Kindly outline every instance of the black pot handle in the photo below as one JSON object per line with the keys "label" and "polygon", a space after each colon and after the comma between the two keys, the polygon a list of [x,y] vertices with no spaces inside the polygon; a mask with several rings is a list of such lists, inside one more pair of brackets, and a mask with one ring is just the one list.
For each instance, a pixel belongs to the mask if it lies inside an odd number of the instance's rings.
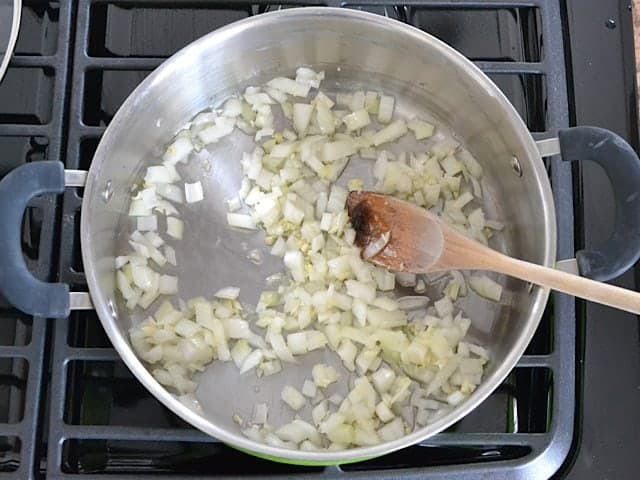
{"label": "black pot handle", "polygon": [[603,167],[613,188],[615,204],[615,221],[613,235],[603,244],[598,247],[577,251],[576,256],[581,276],[600,281],[604,281],[617,277],[633,266],[640,257],[640,158],[625,140],[611,131],[596,127],[575,127],[558,131],[562,159],[566,161],[579,161],[588,160],[596,162]]}
{"label": "black pot handle", "polygon": [[37,279],[28,271],[21,248],[21,228],[23,215],[29,201],[35,196],[46,193],[63,193],[65,186],[65,179],[63,163],[54,161],[41,161],[23,165],[11,171],[0,182],[0,291],[14,307],[28,314],[48,318],[60,318],[68,316],[70,307],[69,287],[65,284],[44,282]]}

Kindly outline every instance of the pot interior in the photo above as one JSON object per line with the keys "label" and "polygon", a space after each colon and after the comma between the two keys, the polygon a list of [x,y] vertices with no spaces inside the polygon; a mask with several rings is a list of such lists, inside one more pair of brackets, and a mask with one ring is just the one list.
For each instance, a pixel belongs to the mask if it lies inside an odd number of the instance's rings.
{"label": "pot interior", "polygon": [[[169,398],[128,351],[128,329],[146,316],[138,310],[131,315],[114,292],[114,257],[127,251],[127,237],[135,227],[127,212],[133,185],[140,180],[146,166],[155,162],[175,133],[199,111],[221,104],[229,95],[241,93],[247,85],[259,85],[276,76],[291,76],[299,65],[327,72],[321,90],[328,94],[359,89],[380,91],[395,96],[397,113],[433,121],[441,134],[452,137],[470,151],[484,166],[483,195],[486,217],[506,223],[504,231],[492,240],[492,246],[513,256],[548,265],[555,257],[555,231],[552,199],[544,167],[521,120],[492,83],[465,60],[429,36],[391,20],[375,16],[322,8],[267,14],[232,25],[199,40],[167,61],[134,92],[109,125],[93,161],[83,203],[82,238],[83,257],[92,297],[111,340],[132,369],[152,391],[176,410],[178,403]],[[180,298],[211,297],[217,289],[231,285],[241,287],[241,302],[255,306],[258,294],[265,289],[265,277],[283,270],[281,258],[269,256],[262,234],[233,231],[227,227],[225,200],[237,195],[242,177],[239,163],[242,152],[252,150],[253,140],[238,131],[195,156],[181,172],[184,181],[202,181],[206,199],[181,210],[186,229],[183,241],[171,244],[177,249]],[[413,442],[437,432],[459,418],[490,393],[513,366],[533,334],[546,300],[546,293],[516,280],[499,278],[505,288],[501,304],[491,304],[471,294],[459,305],[473,321],[470,337],[489,349],[492,357],[484,381],[472,397],[437,424],[425,427],[395,444],[366,449],[372,455]],[[195,422],[200,428],[243,447],[292,459],[303,453],[258,446],[244,438],[231,418],[234,412],[249,418],[255,402],[270,403],[269,422],[277,425],[293,418],[292,412],[281,405],[280,392],[285,384],[299,385],[310,376],[310,367],[321,361],[343,369],[335,353],[326,351],[309,354],[297,365],[267,379],[257,379],[253,373],[240,377],[233,363],[211,365],[202,376],[197,394],[206,417]],[[341,178],[364,178],[366,187],[371,187],[371,161],[354,158]],[[254,249],[261,251],[265,260],[257,266],[246,257]],[[323,452],[318,459],[347,458],[348,453]],[[344,394],[347,390],[345,373],[337,390]],[[113,193],[107,202],[102,194],[109,184]],[[407,140],[403,150],[418,147]],[[305,410],[299,413],[305,419],[311,413]],[[516,160],[520,171],[513,171]]]}

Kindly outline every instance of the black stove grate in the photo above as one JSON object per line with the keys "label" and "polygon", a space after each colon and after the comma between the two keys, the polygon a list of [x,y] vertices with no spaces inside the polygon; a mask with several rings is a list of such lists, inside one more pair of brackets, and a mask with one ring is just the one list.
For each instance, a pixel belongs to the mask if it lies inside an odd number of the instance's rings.
{"label": "black stove grate", "polygon": [[[191,428],[163,407],[133,378],[107,340],[94,311],[76,311],[68,318],[52,322],[49,355],[45,358],[46,321],[25,318],[32,340],[26,347],[0,347],[0,356],[25,357],[29,365],[28,378],[14,385],[26,385],[23,420],[18,424],[0,423],[0,471],[3,471],[2,436],[20,437],[20,468],[35,475],[40,469],[50,477],[103,478],[107,473],[122,478],[146,478],[159,473],[175,478],[204,474],[222,477],[260,476],[322,478],[348,475],[366,478],[451,478],[546,478],[558,469],[569,452],[573,433],[575,398],[575,301],[555,294],[532,343],[506,382],[479,408],[448,431],[408,449],[370,461],[340,467],[314,468],[275,464],[241,454]],[[220,25],[269,10],[317,4],[367,10],[410,23],[443,39],[476,62],[504,91],[532,131],[543,136],[569,124],[561,6],[559,0],[419,0],[398,4],[381,0],[312,2],[293,0],[284,5],[272,2],[135,0],[77,0],[73,2],[33,2],[35,12],[55,11],[56,48],[47,45],[39,55],[18,53],[11,66],[52,72],[53,79],[38,85],[39,91],[52,92],[50,102],[3,115],[0,101],[0,139],[30,137],[27,161],[43,158],[62,160],[67,168],[88,168],[102,132],[123,100],[146,75],[177,49]],[[25,223],[26,252],[39,248],[39,259],[30,264],[44,279],[54,259],[59,279],[70,284],[73,290],[86,290],[79,245],[79,221],[83,190],[68,188],[59,206],[51,199],[37,200],[41,213]],[[558,258],[568,258],[574,253],[573,186],[570,166],[553,157],[547,165],[555,197],[558,220]],[[0,422],[2,418],[3,364],[0,359]],[[44,387],[49,389],[47,414],[39,393]],[[6,79],[0,88],[0,97],[8,95]],[[18,315],[5,307],[0,316]],[[48,360],[50,379],[42,370]],[[18,116],[31,110],[29,118]]]}
{"label": "black stove grate", "polygon": [[[23,163],[47,160],[60,160],[64,148],[63,121],[65,110],[65,88],[68,75],[68,51],[71,7],[65,2],[45,2],[25,1],[22,13],[22,29],[6,76],[0,87],[0,177]],[[46,319],[24,315],[12,308],[0,296],[0,317],[2,324],[0,335],[0,478],[32,478],[39,469],[42,447],[40,440],[44,414],[45,369],[49,351],[47,344],[49,333]],[[59,200],[54,197],[35,198],[30,204],[23,220],[22,243],[26,263],[32,272],[41,280],[52,280],[57,270],[51,259],[55,254]]]}

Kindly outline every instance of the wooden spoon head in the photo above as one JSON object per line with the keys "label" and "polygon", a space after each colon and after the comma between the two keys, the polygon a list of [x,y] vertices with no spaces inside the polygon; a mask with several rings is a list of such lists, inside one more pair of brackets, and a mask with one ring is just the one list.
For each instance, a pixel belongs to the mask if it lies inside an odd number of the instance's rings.
{"label": "wooden spoon head", "polygon": [[390,196],[363,191],[352,191],[347,197],[347,209],[356,233],[356,245],[361,248],[363,258],[375,264],[394,271],[403,272],[424,273],[433,270],[442,254],[444,246],[444,240],[441,223],[437,216],[417,206]]}

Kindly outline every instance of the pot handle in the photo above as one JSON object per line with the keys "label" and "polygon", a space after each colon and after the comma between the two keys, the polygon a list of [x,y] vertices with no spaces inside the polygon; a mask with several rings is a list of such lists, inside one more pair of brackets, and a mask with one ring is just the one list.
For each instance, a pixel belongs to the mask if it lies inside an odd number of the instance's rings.
{"label": "pot handle", "polygon": [[47,283],[35,278],[27,268],[23,255],[20,242],[22,219],[28,203],[33,197],[46,193],[62,194],[65,187],[65,176],[63,163],[55,161],[41,161],[23,165],[9,172],[0,182],[0,291],[13,306],[28,314],[48,318],[60,318],[68,316],[70,308],[70,297],[68,285],[59,283]]}
{"label": "pot handle", "polygon": [[597,127],[581,126],[558,131],[560,150],[563,161],[579,161],[588,160],[596,162],[603,167],[613,188],[615,204],[615,219],[613,235],[603,244],[597,247],[578,251],[576,255],[580,274],[585,277],[600,281],[605,281],[617,277],[633,266],[640,257],[640,158],[625,140],[611,131]]}

